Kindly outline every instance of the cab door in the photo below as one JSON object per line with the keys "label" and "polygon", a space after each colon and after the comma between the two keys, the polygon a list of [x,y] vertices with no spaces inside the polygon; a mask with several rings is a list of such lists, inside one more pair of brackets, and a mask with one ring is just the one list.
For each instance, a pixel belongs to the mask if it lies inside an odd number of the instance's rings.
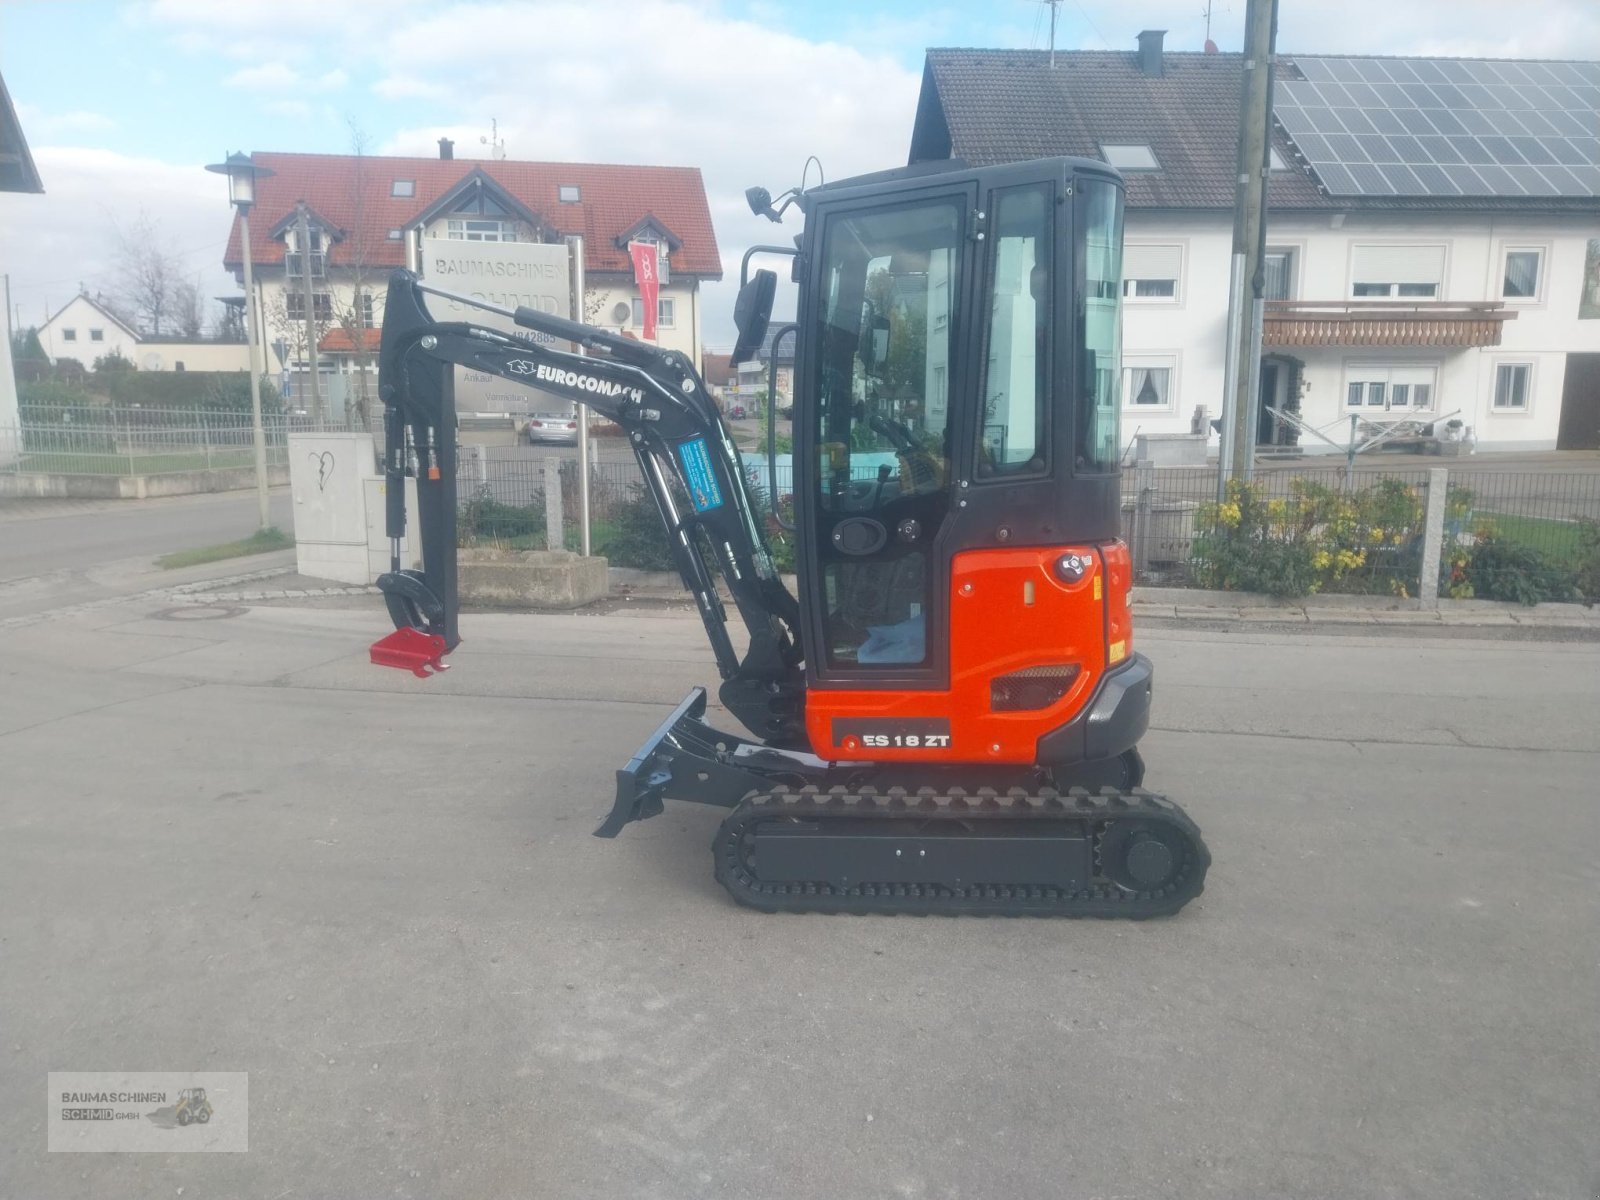
{"label": "cab door", "polygon": [[939,549],[956,486],[959,374],[966,356],[959,345],[970,265],[976,186],[904,188],[892,200],[864,198],[824,209],[805,273],[796,431],[800,579],[811,685],[857,688],[935,689],[948,682],[948,602]]}

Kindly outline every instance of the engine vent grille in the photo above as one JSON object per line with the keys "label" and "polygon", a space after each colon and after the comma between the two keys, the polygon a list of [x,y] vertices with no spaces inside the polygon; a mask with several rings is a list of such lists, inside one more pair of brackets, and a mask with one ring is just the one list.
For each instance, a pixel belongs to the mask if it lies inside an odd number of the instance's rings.
{"label": "engine vent grille", "polygon": [[1055,664],[1028,668],[991,679],[991,711],[1032,711],[1046,708],[1060,700],[1070,689],[1081,669],[1078,664]]}

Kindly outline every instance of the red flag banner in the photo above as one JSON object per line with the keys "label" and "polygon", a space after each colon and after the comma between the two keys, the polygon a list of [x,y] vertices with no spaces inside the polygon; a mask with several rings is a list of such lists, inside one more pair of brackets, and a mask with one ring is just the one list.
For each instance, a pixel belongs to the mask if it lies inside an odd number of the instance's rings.
{"label": "red flag banner", "polygon": [[656,340],[659,288],[656,244],[645,242],[630,242],[628,247],[633,266],[635,279],[641,295],[643,313],[642,336],[648,340]]}

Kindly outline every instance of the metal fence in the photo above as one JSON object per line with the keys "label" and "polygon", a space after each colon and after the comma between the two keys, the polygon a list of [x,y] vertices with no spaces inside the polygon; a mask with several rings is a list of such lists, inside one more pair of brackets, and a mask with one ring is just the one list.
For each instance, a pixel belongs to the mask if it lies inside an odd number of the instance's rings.
{"label": "metal fence", "polygon": [[[254,465],[252,417],[247,411],[129,407],[36,407],[22,406],[17,425],[0,425],[0,471],[14,473],[123,476],[193,472]],[[288,434],[347,428],[343,423],[321,423],[299,415],[277,413],[262,416],[269,465],[286,465]]]}
{"label": "metal fence", "polygon": [[[1430,475],[1428,468],[1356,469],[1297,465],[1258,472],[1246,510],[1234,524],[1232,510],[1216,506],[1216,468],[1143,467],[1128,469],[1122,477],[1122,535],[1131,547],[1137,581],[1148,586],[1241,586],[1238,575],[1223,570],[1228,552],[1252,559],[1254,590],[1295,590],[1287,576],[1298,570],[1315,574],[1315,590],[1413,596],[1421,594]],[[1490,537],[1534,552],[1559,565],[1574,563],[1582,542],[1582,520],[1600,520],[1600,472],[1500,470],[1488,462],[1453,465],[1446,473],[1440,553],[1447,593],[1451,554],[1476,547]],[[458,493],[471,535],[502,539],[524,547],[544,546],[549,449],[530,447],[464,454],[458,476]],[[659,524],[635,463],[615,446],[612,460],[591,463],[591,526],[597,553],[622,532],[635,544],[649,539]],[[557,470],[568,546],[577,545],[578,464],[568,451]],[[778,463],[775,489],[768,488],[765,464],[755,456],[746,464],[759,509],[766,513],[773,489],[781,502],[792,494],[792,467]],[[781,560],[793,552],[779,545]]]}
{"label": "metal fence", "polygon": [[[1258,472],[1252,485],[1259,524],[1229,525],[1235,514],[1216,507],[1216,468],[1141,467],[1127,470],[1123,477],[1123,535],[1133,551],[1136,579],[1144,585],[1190,586],[1216,583],[1215,555],[1221,544],[1254,536],[1258,544],[1285,543],[1343,547],[1364,561],[1335,578],[1324,578],[1322,590],[1419,594],[1430,471],[1426,469],[1355,469],[1300,467]],[[1600,472],[1501,470],[1486,462],[1447,468],[1441,555],[1447,560],[1453,551],[1469,550],[1490,539],[1525,548],[1558,564],[1572,563],[1580,551],[1583,521],[1600,521]]]}

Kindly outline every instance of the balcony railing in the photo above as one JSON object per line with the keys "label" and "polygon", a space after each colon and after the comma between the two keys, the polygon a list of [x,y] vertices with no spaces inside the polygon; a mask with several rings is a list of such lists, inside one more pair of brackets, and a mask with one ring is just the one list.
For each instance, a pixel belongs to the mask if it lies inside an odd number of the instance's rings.
{"label": "balcony railing", "polygon": [[1518,317],[1501,302],[1460,302],[1429,300],[1343,300],[1335,301],[1269,301],[1264,305],[1263,344],[1268,346],[1391,347],[1447,347],[1464,348],[1500,345],[1503,322]]}

